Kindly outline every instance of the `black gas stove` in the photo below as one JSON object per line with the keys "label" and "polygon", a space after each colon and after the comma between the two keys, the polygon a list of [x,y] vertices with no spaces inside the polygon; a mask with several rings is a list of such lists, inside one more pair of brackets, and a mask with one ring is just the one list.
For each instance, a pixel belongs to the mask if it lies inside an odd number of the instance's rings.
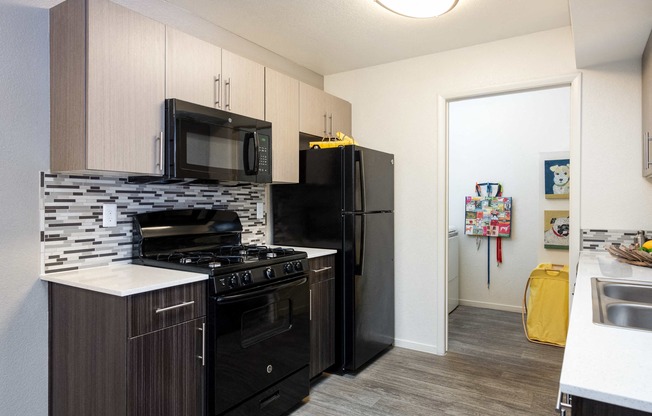
{"label": "black gas stove", "polygon": [[307,267],[306,253],[287,248],[258,245],[246,245],[241,243],[242,226],[237,213],[230,211],[199,209],[186,209],[151,212],[134,216],[135,239],[138,243],[138,256],[134,263],[157,267],[208,274],[213,281],[213,289],[215,293],[222,293],[268,283],[304,273]]}
{"label": "black gas stove", "polygon": [[277,248],[241,244],[242,225],[236,212],[202,209],[187,209],[154,212],[135,215],[134,220],[135,240],[138,249],[136,263],[151,266],[206,274],[212,283],[208,284],[206,326],[202,333],[206,349],[202,363],[205,367],[205,414],[209,416],[280,416],[299,403],[309,394],[310,322],[310,298],[308,286],[308,266],[306,253],[287,248]]}

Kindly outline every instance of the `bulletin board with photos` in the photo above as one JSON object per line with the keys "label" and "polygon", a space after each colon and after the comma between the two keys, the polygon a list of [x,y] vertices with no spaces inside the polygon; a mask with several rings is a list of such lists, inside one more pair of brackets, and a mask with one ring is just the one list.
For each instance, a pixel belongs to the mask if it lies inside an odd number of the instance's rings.
{"label": "bulletin board with photos", "polygon": [[511,231],[512,198],[499,196],[465,196],[465,234],[475,236],[502,237],[510,237]]}

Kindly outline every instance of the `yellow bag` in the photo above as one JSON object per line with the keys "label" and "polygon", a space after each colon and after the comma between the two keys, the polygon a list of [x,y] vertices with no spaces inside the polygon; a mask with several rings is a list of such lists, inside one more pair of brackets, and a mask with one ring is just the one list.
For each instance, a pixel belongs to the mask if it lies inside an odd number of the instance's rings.
{"label": "yellow bag", "polygon": [[568,266],[548,264],[539,264],[532,272],[525,287],[522,309],[522,318],[525,335],[529,341],[539,343],[565,347],[568,325],[569,284],[568,275]]}

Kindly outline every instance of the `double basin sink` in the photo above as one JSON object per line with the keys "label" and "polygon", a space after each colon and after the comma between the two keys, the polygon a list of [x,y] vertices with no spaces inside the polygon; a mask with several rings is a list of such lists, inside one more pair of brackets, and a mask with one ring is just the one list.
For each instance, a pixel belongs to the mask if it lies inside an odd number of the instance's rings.
{"label": "double basin sink", "polygon": [[652,331],[652,282],[647,282],[623,280],[613,280],[601,278],[591,278],[593,302],[593,323],[642,330]]}

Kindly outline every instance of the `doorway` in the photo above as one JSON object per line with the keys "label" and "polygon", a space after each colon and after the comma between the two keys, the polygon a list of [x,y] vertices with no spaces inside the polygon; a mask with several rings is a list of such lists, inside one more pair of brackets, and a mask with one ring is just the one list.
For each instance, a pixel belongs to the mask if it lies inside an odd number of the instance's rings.
{"label": "doorway", "polygon": [[[450,143],[451,133],[457,134],[455,123],[459,121],[452,112],[464,107],[469,107],[478,119],[487,116],[488,125],[495,121],[487,110],[492,108],[501,101],[514,105],[514,98],[532,97],[538,93],[545,95],[564,94],[570,97],[570,141],[567,153],[573,161],[571,165],[571,177],[579,178],[579,130],[580,74],[557,78],[497,87],[484,90],[439,97],[439,143],[438,186],[446,192],[439,192],[438,203],[438,230],[447,231],[449,224],[456,225],[460,234],[461,256],[465,255],[462,245],[471,246],[475,244],[475,237],[464,236],[464,207],[462,201],[459,210],[449,207],[449,201],[460,199],[460,195],[473,195],[476,181],[504,182],[505,172],[513,171],[517,176],[524,171],[529,171],[538,184],[539,166],[539,154],[546,151],[545,145],[540,149],[529,149],[530,153],[536,150],[536,166],[532,166],[532,159],[523,158],[518,146],[528,142],[500,143],[501,135],[507,136],[509,132],[498,132],[498,136],[492,138],[489,133],[467,132],[479,140],[474,146],[471,140],[463,152],[486,154],[486,158],[468,158],[485,167],[476,174],[483,176],[494,171],[498,178],[486,177],[453,178],[457,183],[451,183],[451,173],[451,163],[460,164],[459,155],[451,157],[451,149],[456,150],[457,143]],[[527,276],[539,259],[538,250],[530,255],[529,261],[521,261],[524,253],[516,253],[521,247],[513,245],[519,239],[523,242],[527,237],[521,224],[520,235],[514,234],[514,241],[503,240],[505,256],[511,267],[520,264],[528,270],[524,279],[522,270],[500,270],[496,278],[502,273],[520,275],[518,284],[505,279],[495,279],[493,289],[487,278],[492,272],[496,273],[495,264],[488,263],[496,249],[487,250],[487,245],[496,242],[481,238],[484,249],[479,251],[472,262],[479,270],[460,269],[461,297],[475,298],[476,305],[495,309],[516,310],[515,292],[522,291]],[[438,232],[438,313],[437,352],[443,354],[448,348],[448,274],[449,266],[447,260],[449,250],[447,232]],[[568,202],[571,219],[569,264],[576,264],[579,245],[579,197],[571,197]],[[542,214],[538,201],[531,207],[532,197],[521,198],[521,208],[515,207],[516,214],[524,216],[526,208],[535,218],[536,231],[531,238],[536,239],[542,232],[543,224],[537,218]],[[522,196],[524,183],[519,178],[510,180],[503,195],[510,196],[510,188]],[[464,273],[480,274],[480,270],[485,270],[480,280],[477,276],[465,286]],[[571,195],[579,196],[579,179],[571,181]],[[519,155],[516,161],[500,162],[505,153]],[[535,118],[529,122],[536,124],[536,107],[530,113]],[[530,195],[538,195],[539,189],[537,184],[536,189],[528,191]],[[506,124],[503,119],[503,126],[518,125],[521,120]],[[492,169],[492,159],[498,164],[507,165]],[[541,136],[524,134],[522,140]],[[516,112],[521,104],[517,104],[510,111]],[[514,206],[519,205],[519,199],[514,199]],[[488,108],[485,104],[494,99]]]}

